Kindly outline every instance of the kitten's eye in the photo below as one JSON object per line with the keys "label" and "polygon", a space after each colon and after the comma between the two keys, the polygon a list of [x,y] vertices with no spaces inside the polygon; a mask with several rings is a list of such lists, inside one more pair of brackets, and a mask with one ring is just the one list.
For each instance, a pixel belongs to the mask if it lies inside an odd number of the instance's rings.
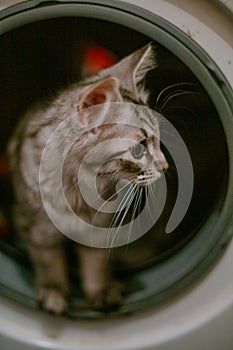
{"label": "kitten's eye", "polygon": [[135,159],[139,159],[142,158],[142,157],[144,154],[146,150],[146,147],[141,143],[139,143],[137,144],[131,148],[131,153]]}

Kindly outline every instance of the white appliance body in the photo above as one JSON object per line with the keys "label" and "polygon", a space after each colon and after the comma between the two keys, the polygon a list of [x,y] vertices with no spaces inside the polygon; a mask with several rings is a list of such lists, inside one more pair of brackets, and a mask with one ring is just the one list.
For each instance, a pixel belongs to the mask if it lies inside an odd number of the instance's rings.
{"label": "white appliance body", "polygon": [[[142,311],[122,319],[90,320],[71,320],[60,317],[56,317],[27,308],[9,300],[4,297],[0,297],[0,350],[33,350],[45,349],[78,350],[180,350],[185,349],[194,350],[198,349],[213,350],[233,350],[233,241],[231,241],[224,253],[204,276],[175,297],[149,310]],[[160,16],[188,35],[212,58],[224,75],[232,89],[233,85],[233,1],[221,2],[194,0],[187,1],[137,0],[119,0],[119,3],[131,4],[151,13]],[[7,0],[0,0],[0,8],[1,10],[21,1]],[[229,237],[233,234],[233,227],[231,226],[228,233]],[[221,8],[220,3],[226,4]]]}

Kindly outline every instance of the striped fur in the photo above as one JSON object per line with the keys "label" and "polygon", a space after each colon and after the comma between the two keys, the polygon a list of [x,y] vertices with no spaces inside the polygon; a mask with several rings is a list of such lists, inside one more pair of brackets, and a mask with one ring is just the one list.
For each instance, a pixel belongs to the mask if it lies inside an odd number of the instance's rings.
{"label": "striped fur", "polygon": [[[145,88],[145,78],[148,71],[154,68],[156,64],[153,46],[149,44],[128,56],[112,67],[101,72],[95,76],[73,85],[58,94],[51,102],[43,103],[28,110],[19,123],[9,145],[9,154],[11,162],[13,183],[15,191],[15,224],[25,240],[35,271],[35,286],[37,299],[45,309],[57,313],[65,312],[70,291],[68,275],[68,261],[65,257],[63,243],[64,237],[51,222],[46,213],[41,200],[38,176],[41,158],[44,149],[49,138],[60,124],[69,120],[74,122],[63,128],[53,145],[55,152],[48,165],[47,192],[46,200],[53,206],[59,206],[59,198],[56,185],[50,185],[50,170],[52,165],[62,160],[63,153],[72,135],[81,135],[79,141],[73,145],[66,157],[63,169],[63,180],[64,190],[71,207],[87,219],[96,215],[93,211],[87,208],[76,187],[75,174],[84,154],[100,140],[109,139],[110,135],[118,133],[120,137],[135,135],[131,142],[138,143],[145,139],[148,154],[144,158],[144,162],[160,162],[162,167],[166,168],[166,161],[153,137],[153,133],[159,134],[159,127],[150,114],[137,116],[145,126],[151,130],[151,135],[147,135],[143,130],[130,126],[121,130],[113,121],[109,115],[108,102],[127,102],[126,107],[121,112],[126,114],[129,104],[146,105],[149,95]],[[72,243],[79,257],[80,274],[82,286],[87,299],[91,302],[94,308],[100,309],[119,305],[122,301],[122,287],[113,281],[105,261],[106,253],[104,249],[97,249]],[[111,196],[117,180],[122,177],[128,177],[138,185],[144,185],[154,177],[158,176],[158,171],[155,166],[147,171],[140,171],[140,166],[146,168],[140,161],[135,166],[131,148],[124,151],[128,160],[112,160],[103,165],[98,176],[100,189],[103,195]],[[96,122],[95,118],[102,118],[103,113],[108,126],[101,126],[101,120],[97,120],[99,126],[86,133],[84,128]],[[99,103],[103,103],[99,115],[92,116],[86,108]],[[90,186],[89,174],[87,169],[86,180],[86,186]],[[159,159],[154,159],[153,151],[156,146],[156,154]],[[63,214],[61,209],[60,216],[63,221]],[[109,218],[101,217],[109,223]]]}

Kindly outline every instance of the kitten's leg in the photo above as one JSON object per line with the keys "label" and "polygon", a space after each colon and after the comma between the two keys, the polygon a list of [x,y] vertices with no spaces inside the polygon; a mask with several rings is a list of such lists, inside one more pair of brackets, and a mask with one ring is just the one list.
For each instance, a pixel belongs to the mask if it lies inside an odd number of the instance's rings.
{"label": "kitten's leg", "polygon": [[69,282],[68,278],[66,258],[64,250],[64,243],[62,234],[55,229],[42,209],[35,212],[30,213],[30,208],[26,207],[26,210],[22,204],[14,206],[14,216],[15,224],[25,244],[31,259],[35,277],[35,286],[36,298],[43,308],[51,312],[59,314],[63,312],[67,307],[67,298],[69,294]]}
{"label": "kitten's leg", "polygon": [[118,307],[122,302],[122,297],[123,289],[122,285],[118,282],[114,281],[111,277],[109,271],[109,266],[107,265],[106,254],[106,250],[102,249],[93,248],[84,246],[77,246],[77,251],[79,256],[80,268],[80,274],[83,290],[87,298],[96,310],[108,309]]}
{"label": "kitten's leg", "polygon": [[67,299],[69,292],[69,283],[67,273],[65,254],[63,248],[62,244],[57,244],[46,246],[39,245],[33,244],[29,244],[29,251],[35,270],[35,283],[37,299],[43,308],[49,311],[54,313],[59,314],[65,311],[67,307]]}

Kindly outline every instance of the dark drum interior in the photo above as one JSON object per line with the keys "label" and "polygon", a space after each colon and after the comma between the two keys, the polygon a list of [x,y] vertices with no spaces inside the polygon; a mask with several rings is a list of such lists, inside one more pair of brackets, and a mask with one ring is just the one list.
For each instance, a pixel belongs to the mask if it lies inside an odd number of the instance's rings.
{"label": "dark drum interior", "polygon": [[[27,258],[12,225],[11,208],[13,198],[6,158],[6,146],[9,138],[20,115],[32,104],[42,98],[50,96],[59,89],[81,78],[85,53],[89,47],[97,45],[106,49],[119,59],[151,41],[151,39],[129,28],[102,20],[70,17],[53,19],[29,24],[6,33],[0,37],[0,96],[1,100],[0,155],[0,207],[7,219],[6,227],[1,230],[0,249],[8,254],[8,256],[23,265]],[[128,254],[134,254],[133,264],[129,264],[127,273],[136,273],[131,271],[143,268],[167,259],[185,246],[195,235],[219,202],[226,188],[228,173],[228,158],[225,137],[218,114],[211,100],[198,80],[186,65],[160,44],[156,42],[158,66],[152,73],[148,75],[147,84],[151,92],[150,107],[156,109],[156,98],[162,90],[170,86],[163,94],[164,102],[163,115],[176,127],[183,139],[190,153],[194,170],[194,190],[190,206],[184,218],[175,231],[169,234],[164,233],[165,226],[175,202],[178,186],[177,174],[171,155],[164,149],[170,165],[170,169],[166,175],[168,190],[168,197],[165,208],[159,220],[152,229],[137,241],[131,244],[133,249]],[[144,248],[150,241],[149,248],[146,254],[141,254]],[[175,93],[176,89],[180,92],[185,91],[187,93]]]}

